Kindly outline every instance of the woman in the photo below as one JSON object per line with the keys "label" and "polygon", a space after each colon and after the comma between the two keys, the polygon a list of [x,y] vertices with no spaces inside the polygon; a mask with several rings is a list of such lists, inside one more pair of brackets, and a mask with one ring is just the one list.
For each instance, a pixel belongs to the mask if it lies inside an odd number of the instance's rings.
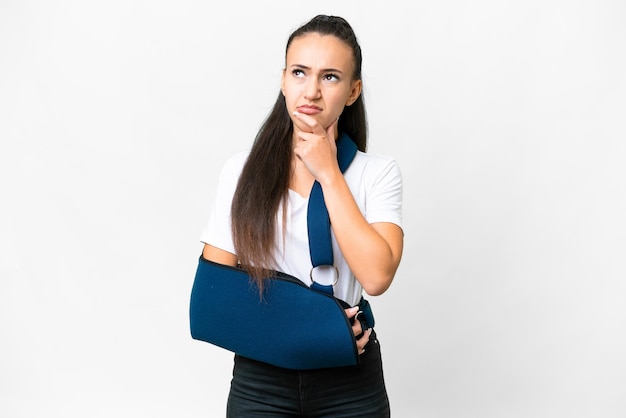
{"label": "woman", "polygon": [[[353,307],[359,302],[363,290],[370,295],[380,295],[389,288],[401,259],[403,240],[401,225],[401,176],[397,164],[391,158],[366,154],[366,116],[362,95],[361,50],[350,24],[340,17],[319,15],[295,31],[288,39],[280,92],[273,108],[257,135],[250,152],[232,157],[223,168],[210,220],[200,239],[204,242],[203,257],[211,261],[234,266],[240,264],[261,286],[273,271],[281,271],[302,279],[308,279],[312,267],[306,228],[307,199],[315,180],[321,185],[332,227],[334,260],[339,274],[333,289],[335,296]],[[384,382],[379,344],[373,328],[363,332],[359,321],[354,321],[353,330],[361,360],[360,365],[310,370],[284,369],[236,355],[226,414],[233,417],[280,416],[389,417],[389,404]],[[343,175],[338,167],[336,141],[340,134],[346,134],[357,144],[359,151]],[[349,319],[357,313],[358,307],[345,310]],[[329,280],[321,272],[316,281]]]}

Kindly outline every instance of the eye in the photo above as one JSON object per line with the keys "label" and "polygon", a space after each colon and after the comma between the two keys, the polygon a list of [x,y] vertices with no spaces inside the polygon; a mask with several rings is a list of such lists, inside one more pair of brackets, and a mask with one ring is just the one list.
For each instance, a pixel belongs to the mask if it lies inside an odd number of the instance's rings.
{"label": "eye", "polygon": [[339,81],[339,76],[333,73],[328,73],[323,76],[323,79],[327,81]]}
{"label": "eye", "polygon": [[299,69],[293,69],[292,71],[292,75],[295,77],[299,78],[304,76],[304,74],[303,70]]}

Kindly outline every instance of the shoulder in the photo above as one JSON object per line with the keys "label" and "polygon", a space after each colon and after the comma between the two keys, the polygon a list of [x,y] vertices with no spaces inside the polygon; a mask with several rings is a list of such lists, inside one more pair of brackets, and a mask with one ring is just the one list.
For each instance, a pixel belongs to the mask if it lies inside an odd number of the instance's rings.
{"label": "shoulder", "polygon": [[373,180],[377,178],[389,176],[401,178],[400,168],[397,162],[393,157],[385,155],[364,153],[365,152],[358,151],[353,161],[346,171],[345,175],[351,177],[356,176]]}
{"label": "shoulder", "polygon": [[354,161],[358,164],[367,164],[376,167],[397,164],[395,159],[391,156],[378,154],[372,154],[360,151],[357,151]]}
{"label": "shoulder", "polygon": [[245,163],[249,155],[249,151],[241,151],[231,156],[225,161],[224,165],[224,169],[241,169]]}
{"label": "shoulder", "polygon": [[219,173],[217,185],[217,195],[221,196],[225,199],[230,199],[235,189],[247,158],[248,152],[240,152],[229,157],[223,164]]}
{"label": "shoulder", "polygon": [[231,156],[225,161],[222,167],[220,176],[223,181],[227,178],[238,178],[241,172],[249,154],[249,151],[242,151]]}

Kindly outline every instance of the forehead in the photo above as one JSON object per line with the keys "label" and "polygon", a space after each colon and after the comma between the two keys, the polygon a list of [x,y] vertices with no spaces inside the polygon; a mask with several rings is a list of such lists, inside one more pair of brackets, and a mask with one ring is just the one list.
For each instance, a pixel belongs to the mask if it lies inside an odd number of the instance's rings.
{"label": "forehead", "polygon": [[287,66],[294,65],[303,65],[310,68],[335,68],[345,71],[352,70],[353,66],[353,62],[352,49],[344,42],[338,38],[332,35],[323,35],[316,33],[310,33],[293,39],[287,51],[286,60]]}

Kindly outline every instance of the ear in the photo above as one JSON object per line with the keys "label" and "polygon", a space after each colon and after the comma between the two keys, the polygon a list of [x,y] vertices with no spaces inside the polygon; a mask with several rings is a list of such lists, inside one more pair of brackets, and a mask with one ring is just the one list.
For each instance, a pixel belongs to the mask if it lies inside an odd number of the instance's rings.
{"label": "ear", "polygon": [[284,93],[285,87],[284,88],[285,79],[285,75],[286,69],[285,67],[282,71],[281,78],[281,91],[284,97]]}
{"label": "ear", "polygon": [[352,84],[352,88],[349,96],[346,102],[346,106],[350,106],[351,105],[357,100],[360,95],[362,91],[362,81],[360,80],[354,80]]}

